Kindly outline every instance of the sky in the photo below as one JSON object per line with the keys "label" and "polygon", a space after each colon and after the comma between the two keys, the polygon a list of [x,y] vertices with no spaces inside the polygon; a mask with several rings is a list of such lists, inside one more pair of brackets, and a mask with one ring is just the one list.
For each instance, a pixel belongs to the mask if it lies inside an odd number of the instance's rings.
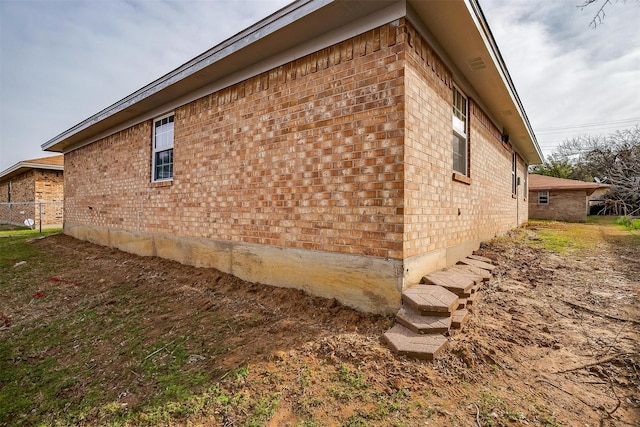
{"label": "sky", "polygon": [[[288,4],[290,0],[0,0],[0,172],[22,160],[56,154],[41,151],[40,145]],[[590,24],[604,0],[581,10],[578,6],[585,0],[479,0],[544,155],[548,156],[561,141],[572,137],[605,135],[640,123],[640,0],[614,0],[606,6],[604,19],[594,28]]]}

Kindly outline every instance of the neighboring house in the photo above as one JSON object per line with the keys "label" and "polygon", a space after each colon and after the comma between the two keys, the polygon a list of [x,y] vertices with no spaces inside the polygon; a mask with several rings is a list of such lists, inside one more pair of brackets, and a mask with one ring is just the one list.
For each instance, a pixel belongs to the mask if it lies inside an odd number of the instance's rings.
{"label": "neighboring house", "polygon": [[58,155],[49,157],[21,161],[0,173],[0,223],[7,223],[17,225],[24,225],[24,220],[33,220],[33,227],[61,227],[63,223],[63,208],[64,180],[63,176],[64,162],[64,156]]}
{"label": "neighboring house", "polygon": [[452,263],[476,249],[480,242],[528,221],[526,195],[523,190],[528,164],[540,164],[542,156],[522,106],[477,1],[356,1],[298,0],[42,145],[43,149],[65,153],[65,234],[138,254],[163,257],[198,266],[214,267],[246,280],[302,289],[366,311],[390,312],[400,307],[402,287],[418,282],[424,274]]}
{"label": "neighboring house", "polygon": [[534,219],[545,219],[576,222],[585,222],[589,211],[589,198],[596,192],[602,195],[609,188],[608,184],[565,179],[533,174],[529,176],[529,218]]}

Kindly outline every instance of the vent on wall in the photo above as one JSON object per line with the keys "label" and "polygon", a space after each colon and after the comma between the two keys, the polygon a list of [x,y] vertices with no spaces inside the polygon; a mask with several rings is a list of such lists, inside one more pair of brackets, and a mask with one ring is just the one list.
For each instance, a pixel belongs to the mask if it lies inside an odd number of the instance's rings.
{"label": "vent on wall", "polygon": [[469,67],[474,71],[477,71],[482,70],[487,68],[486,64],[482,57],[478,57],[471,59],[468,63]]}

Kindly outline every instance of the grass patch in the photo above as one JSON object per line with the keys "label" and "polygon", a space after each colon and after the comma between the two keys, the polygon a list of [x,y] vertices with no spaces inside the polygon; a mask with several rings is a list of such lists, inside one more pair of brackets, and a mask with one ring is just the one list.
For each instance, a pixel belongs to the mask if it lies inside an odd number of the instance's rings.
{"label": "grass patch", "polygon": [[587,224],[558,222],[556,221],[545,221],[537,220],[529,222],[529,230],[536,232],[534,237],[530,237],[527,242],[537,247],[561,254],[565,254],[577,250],[590,249],[595,247],[596,242],[593,238],[594,229]]}

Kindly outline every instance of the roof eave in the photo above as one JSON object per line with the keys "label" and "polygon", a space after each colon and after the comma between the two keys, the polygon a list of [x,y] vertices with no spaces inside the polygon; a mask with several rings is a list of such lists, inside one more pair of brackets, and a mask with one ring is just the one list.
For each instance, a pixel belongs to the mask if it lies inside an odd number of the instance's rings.
{"label": "roof eave", "polygon": [[65,166],[59,165],[43,163],[23,162],[19,162],[14,165],[1,172],[0,173],[0,182],[14,177],[35,169],[40,170],[63,171]]}
{"label": "roof eave", "polygon": [[466,0],[439,2],[408,0],[412,11],[425,26],[421,29],[430,36],[437,52],[453,72],[456,83],[471,91],[470,95],[481,105],[504,134],[509,135],[511,143],[528,164],[542,164],[543,156],[521,101],[483,13],[477,0]]}
{"label": "roof eave", "polygon": [[[211,88],[211,81],[218,83],[228,82],[230,74],[253,71],[251,60],[256,61],[257,52],[266,61],[269,55],[287,53],[295,46],[315,38],[322,39],[325,31],[332,30],[338,31],[343,25],[354,25],[357,20],[382,10],[394,9],[385,13],[384,18],[404,16],[409,7],[416,10],[420,20],[430,28],[431,23],[434,27],[433,35],[444,49],[443,56],[448,55],[456,68],[477,92],[479,100],[488,107],[490,116],[495,119],[503,132],[509,133],[514,146],[528,164],[542,163],[543,157],[523,107],[477,0],[463,0],[444,2],[412,0],[343,1],[339,0],[298,0],[204,53],[169,73],[43,144],[42,149],[48,151],[67,152],[92,142],[115,131],[147,119],[161,108],[189,101],[184,93],[197,93],[203,88]],[[470,54],[485,57],[488,66],[479,73],[467,67]],[[443,25],[438,13],[445,9],[457,25]],[[474,50],[470,51],[455,40],[463,33],[472,42]],[[469,31],[459,32],[467,26]]]}
{"label": "roof eave", "polygon": [[[353,1],[329,0],[298,0],[228,39],[176,69],[58,135],[41,145],[44,151],[66,152],[85,144],[86,141],[123,123],[133,123],[146,113],[177,99],[181,99],[184,94],[194,92],[215,80],[223,80],[228,76],[243,69],[250,69],[255,63],[268,58],[270,54],[283,53],[295,46],[313,38],[321,38],[325,31],[338,29],[342,26],[379,11],[405,2],[400,0]],[[291,56],[286,62],[296,58]]]}

